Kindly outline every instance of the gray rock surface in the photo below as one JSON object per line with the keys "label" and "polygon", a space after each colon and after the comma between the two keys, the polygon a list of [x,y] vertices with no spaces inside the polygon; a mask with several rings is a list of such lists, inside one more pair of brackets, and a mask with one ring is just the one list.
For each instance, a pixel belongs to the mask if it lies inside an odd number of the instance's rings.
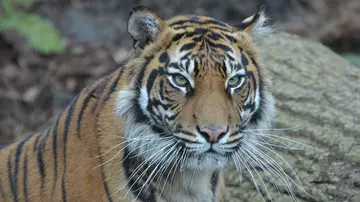
{"label": "gray rock surface", "polygon": [[[299,201],[347,201],[351,202],[360,201],[360,70],[321,44],[284,33],[278,33],[259,41],[264,65],[270,72],[273,78],[272,90],[277,102],[276,106],[278,111],[275,128],[289,128],[285,130],[265,131],[275,135],[292,140],[278,139],[290,146],[299,148],[303,150],[293,150],[285,148],[274,148],[291,166],[299,178],[308,195],[293,185],[295,195]],[[227,191],[226,195],[227,201],[262,201],[253,184],[250,175],[244,172],[241,184],[238,175],[233,167],[227,171],[226,177]],[[279,185],[279,192],[274,185],[270,184],[271,180],[264,177],[264,181],[273,201],[291,201],[285,189]],[[291,178],[297,180],[283,160],[278,159],[279,164],[283,166]],[[291,141],[297,141],[318,149],[314,149],[300,144],[296,144]],[[263,186],[260,191],[266,196],[266,191]]]}

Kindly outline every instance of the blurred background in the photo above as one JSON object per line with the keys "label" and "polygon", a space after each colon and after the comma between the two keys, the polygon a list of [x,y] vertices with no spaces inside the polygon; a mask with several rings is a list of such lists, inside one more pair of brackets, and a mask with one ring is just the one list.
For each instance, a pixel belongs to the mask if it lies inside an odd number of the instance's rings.
{"label": "blurred background", "polygon": [[126,31],[126,22],[129,11],[134,5],[145,5],[156,11],[164,18],[168,18],[174,15],[185,14],[207,15],[231,24],[236,24],[256,12],[260,5],[265,5],[268,15],[279,30],[299,35],[322,43],[347,59],[356,66],[360,67],[360,0],[354,0],[205,0],[175,0],[171,1],[159,0],[148,1],[142,0],[129,1],[115,0],[0,0],[0,146],[11,142],[41,129],[51,123],[53,119],[82,88],[92,81],[115,70],[124,60],[131,46],[132,41]]}

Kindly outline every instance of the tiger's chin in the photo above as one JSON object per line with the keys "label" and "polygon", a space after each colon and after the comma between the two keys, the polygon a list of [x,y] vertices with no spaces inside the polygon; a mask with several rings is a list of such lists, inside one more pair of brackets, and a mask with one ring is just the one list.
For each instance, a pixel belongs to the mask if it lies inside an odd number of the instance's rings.
{"label": "tiger's chin", "polygon": [[190,157],[187,159],[185,164],[186,168],[190,169],[203,170],[211,170],[209,171],[222,169],[228,167],[230,161],[229,157],[223,155],[218,153],[210,152],[205,152],[205,153],[194,155]]}

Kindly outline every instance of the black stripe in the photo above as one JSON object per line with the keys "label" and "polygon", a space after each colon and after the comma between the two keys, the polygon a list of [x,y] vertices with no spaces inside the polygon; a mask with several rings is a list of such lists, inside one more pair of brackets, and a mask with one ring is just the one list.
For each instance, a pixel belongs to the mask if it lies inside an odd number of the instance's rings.
{"label": "black stripe", "polygon": [[187,23],[198,24],[198,25],[211,24],[217,25],[225,28],[229,28],[230,27],[226,24],[216,20],[209,20],[199,21],[191,19],[185,19],[187,20],[182,20],[174,22],[170,24],[171,28],[173,26],[179,26],[183,25]]}
{"label": "black stripe", "polygon": [[105,94],[104,102],[107,102],[108,98],[109,100],[111,96],[114,91],[115,91],[120,79],[122,74],[124,70],[124,68],[122,68],[118,74],[117,72],[117,76],[115,80],[115,82],[114,80],[110,87],[109,92],[107,92],[106,96]]}
{"label": "black stripe", "polygon": [[86,109],[91,99],[92,98],[94,97],[93,93],[95,92],[97,88],[94,88],[85,98],[80,110],[77,121],[76,129],[77,133],[77,136],[80,137],[81,121],[82,123],[83,116]]}
{"label": "black stripe", "polygon": [[169,57],[166,51],[165,51],[160,55],[159,60],[159,62],[162,63],[167,63],[169,61]]}
{"label": "black stripe", "polygon": [[15,157],[15,161],[14,176],[13,174],[14,180],[14,193],[16,198],[18,198],[18,181],[19,165],[20,159],[22,152],[23,147],[24,145],[30,137],[29,135],[27,138],[21,141],[18,145],[16,149]]}
{"label": "black stripe", "polygon": [[[207,27],[207,30],[218,31],[220,31],[228,33],[232,33],[233,30],[232,30],[228,28],[213,26],[209,27]],[[191,24],[189,25],[177,26],[172,29],[178,30],[185,29],[190,27],[192,28],[195,26]]]}
{"label": "black stripe", "polygon": [[[93,94],[92,94],[94,98],[98,98],[97,97],[97,94],[98,92],[101,93],[100,96],[103,97],[103,92],[104,94],[105,89],[107,89],[107,84],[111,81],[112,75],[111,73],[110,75],[109,75],[104,78],[103,78],[101,82],[97,83],[97,86],[96,86]],[[93,105],[91,109],[91,113],[95,113],[95,112],[97,109],[98,104],[100,103],[99,100],[100,99],[96,99],[96,100]]]}
{"label": "black stripe", "polygon": [[[105,179],[103,182],[106,195],[108,201],[111,202],[112,202],[112,200],[109,190],[107,183],[106,181],[105,183]],[[105,175],[103,171],[103,169],[101,169],[102,178],[104,179]],[[101,163],[103,163],[102,160]]]}
{"label": "black stripe", "polygon": [[169,63],[168,66],[168,67],[172,67],[180,70],[182,69],[180,65],[176,62],[171,62],[173,63]]}
{"label": "black stripe", "polygon": [[185,34],[184,31],[183,33],[179,33],[174,36],[172,40],[172,42],[175,42],[181,39]]}
{"label": "black stripe", "polygon": [[177,136],[175,136],[177,139],[182,140],[183,143],[195,144],[198,145],[199,143],[200,142],[189,140],[185,138]]}
{"label": "black stripe", "polygon": [[224,52],[232,52],[232,49],[229,47],[223,44],[214,43],[210,41],[207,41],[210,47],[211,45],[211,48],[218,48],[222,49]]}
{"label": "black stripe", "polygon": [[54,126],[53,125],[52,138],[52,150],[53,154],[54,172],[54,179],[53,183],[52,194],[51,196],[53,197],[54,195],[57,182],[58,171],[57,164],[57,140],[58,130],[58,126],[61,116],[59,116]]}
{"label": "black stripe", "polygon": [[44,162],[43,157],[43,153],[45,146],[46,141],[48,136],[49,136],[50,132],[50,128],[48,128],[45,135],[40,135],[42,136],[42,140],[41,141],[37,147],[37,161],[40,174],[41,180],[41,188],[44,188],[45,180],[46,173],[45,172]]}
{"label": "black stripe", "polygon": [[29,201],[28,196],[28,188],[27,190],[28,184],[28,168],[27,170],[28,160],[27,151],[26,149],[24,158],[23,173],[23,188],[24,200],[27,202]]}
{"label": "black stripe", "polygon": [[[194,137],[198,137],[196,135],[188,131],[182,130],[177,131],[175,132],[180,132],[185,134],[186,135]],[[198,129],[198,126],[197,127]]]}
{"label": "black stripe", "polygon": [[[261,74],[259,67],[258,69],[258,65],[253,57],[251,60],[254,66],[257,68],[259,76],[259,83],[260,101],[259,107],[256,111],[251,118],[249,122],[251,124],[258,124],[258,123],[263,117],[263,107],[265,103],[264,102],[263,95],[264,85]],[[257,89],[255,88],[254,88],[255,90]],[[256,86],[256,83],[255,84]]]}
{"label": "black stripe", "polygon": [[220,27],[212,26],[207,28],[210,30],[218,30],[229,33],[232,33],[234,31],[232,29]]}
{"label": "black stripe", "polygon": [[[96,93],[94,92],[99,91],[103,92],[106,88],[105,88],[107,84],[111,79],[111,75],[110,75],[107,77],[97,86],[91,91],[90,97],[94,97],[91,94]],[[101,172],[101,176],[103,180],[104,189],[106,194],[106,197],[109,202],[112,202],[111,196],[109,191],[108,186],[105,180],[105,175],[103,171],[103,167],[100,168]],[[121,73],[122,75],[123,70],[124,69],[122,69],[118,76],[117,81],[114,81],[117,83],[120,78]],[[92,112],[94,112],[96,108],[96,106],[98,102],[97,101],[93,107]],[[102,157],[100,157],[100,164],[104,163],[103,162]],[[100,156],[100,151],[98,147],[98,153]],[[64,188],[63,190],[63,194],[64,194],[66,190]],[[111,95],[109,91],[107,95]],[[104,102],[107,102],[105,101],[109,99],[104,99]],[[95,115],[97,116],[100,114],[98,113]],[[114,90],[116,89],[116,83]],[[65,152],[64,155],[66,155]],[[114,87],[114,82],[113,85]],[[64,146],[65,148],[65,143]],[[105,82],[105,86],[104,84]],[[97,134],[96,135],[97,137]]]}
{"label": "black stripe", "polygon": [[259,13],[255,14],[252,18],[251,21],[245,23],[243,22],[239,24],[238,24],[234,26],[242,30],[246,28],[252,24],[259,18],[260,14]]}
{"label": "black stripe", "polygon": [[[254,74],[254,73],[249,71],[249,72],[246,73],[246,76],[251,79],[254,86],[253,90],[256,91],[257,87],[256,80]],[[244,109],[246,109],[250,108],[251,112],[253,112],[254,111],[256,106],[255,105],[255,100],[254,102],[247,104]],[[250,89],[249,88],[246,96],[246,100],[249,97],[250,93]]]}
{"label": "black stripe", "polygon": [[194,48],[196,45],[195,43],[190,43],[183,45],[180,50],[180,52],[189,50]]}
{"label": "black stripe", "polygon": [[63,157],[64,161],[62,179],[62,198],[63,202],[65,202],[67,201],[66,197],[66,193],[65,180],[67,166],[66,161],[66,155],[67,139],[70,125],[73,114],[76,104],[77,101],[80,95],[79,93],[74,99],[70,105],[64,122],[64,126],[63,143]]}
{"label": "black stripe", "polygon": [[[156,78],[157,78],[157,77],[159,73],[160,72],[156,69],[153,69],[149,75],[147,83],[147,93],[150,94],[152,88]],[[150,98],[150,95],[149,96]]]}
{"label": "black stripe", "polygon": [[[128,188],[132,188],[130,189],[134,196],[138,198],[138,200],[142,201],[143,202],[156,202],[156,198],[155,196],[154,189],[151,185],[148,185],[148,190],[150,191],[144,192],[145,191],[140,192],[142,185],[143,184],[139,184],[141,180],[136,180],[135,177],[137,176],[133,176],[133,178],[129,178],[132,174],[132,167],[137,167],[137,158],[132,155],[129,155],[129,152],[126,145],[125,144],[125,149],[124,154],[127,158],[122,161],[124,161],[123,166],[127,180],[129,180],[129,183],[127,183]],[[144,169],[148,169],[145,167],[148,165],[144,165]]]}
{"label": "black stripe", "polygon": [[38,143],[40,139],[41,136],[42,138],[42,134],[38,134],[35,140],[33,147],[33,151],[36,152]]}
{"label": "black stripe", "polygon": [[241,62],[244,67],[248,65],[249,63],[248,59],[246,58],[245,54],[241,54]]}
{"label": "black stripe", "polygon": [[210,37],[208,38],[212,38],[211,39],[216,41],[220,39],[224,39],[222,38],[224,37],[219,34],[214,32],[211,32],[208,36]]}
{"label": "black stripe", "polygon": [[16,195],[14,183],[13,178],[12,169],[13,171],[12,166],[11,157],[13,153],[13,150],[12,150],[9,155],[8,162],[8,178],[10,186],[10,187],[13,197],[14,202],[17,202],[18,200],[17,196]]}
{"label": "black stripe", "polygon": [[165,88],[164,85],[164,81],[162,78],[159,83],[160,89],[159,95],[162,100],[165,100],[169,102],[174,102],[177,100],[172,99],[169,97],[167,97],[167,96],[169,92],[165,89],[163,88]]}
{"label": "black stripe", "polygon": [[6,197],[4,190],[3,191],[2,182],[0,178],[0,194],[1,198],[5,199]]}
{"label": "black stripe", "polygon": [[224,54],[228,57],[228,58],[230,61],[234,61],[236,59],[227,53]]}
{"label": "black stripe", "polygon": [[219,171],[214,171],[211,177],[211,189],[213,193],[213,201],[215,202],[217,197],[216,194],[216,189],[218,184],[219,178]]}
{"label": "black stripe", "polygon": [[227,39],[232,42],[235,43],[237,42],[237,39],[232,36],[225,34],[224,34]]}
{"label": "black stripe", "polygon": [[[137,95],[134,101],[134,105],[133,113],[135,113],[136,121],[137,122],[148,122],[149,120],[146,116],[142,111],[140,107],[139,100],[141,86],[137,85],[136,86]],[[145,62],[142,66],[140,73],[138,75],[136,80],[142,85],[146,69],[146,68],[153,58],[153,56],[150,56],[145,58],[146,61]]]}

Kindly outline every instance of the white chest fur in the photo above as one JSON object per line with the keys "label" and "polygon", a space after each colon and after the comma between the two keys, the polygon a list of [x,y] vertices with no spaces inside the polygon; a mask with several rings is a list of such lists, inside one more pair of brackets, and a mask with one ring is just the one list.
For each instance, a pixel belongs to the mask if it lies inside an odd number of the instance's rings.
{"label": "white chest fur", "polygon": [[179,171],[175,174],[173,179],[169,179],[164,189],[161,197],[156,201],[169,202],[205,202],[218,201],[214,200],[216,197],[216,187],[215,187],[212,179],[213,177],[213,172],[208,171],[192,170],[185,170],[181,172]]}

